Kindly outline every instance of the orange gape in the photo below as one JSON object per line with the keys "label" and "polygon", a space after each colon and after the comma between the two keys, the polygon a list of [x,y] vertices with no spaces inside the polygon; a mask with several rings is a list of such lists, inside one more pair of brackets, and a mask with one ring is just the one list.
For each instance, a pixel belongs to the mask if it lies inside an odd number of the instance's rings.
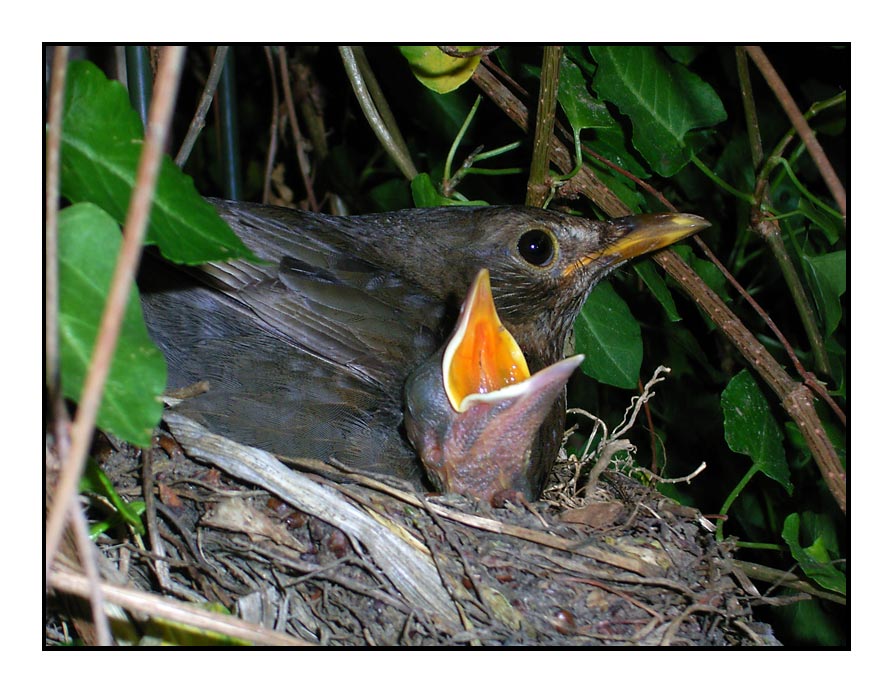
{"label": "orange gape", "polygon": [[443,363],[445,388],[451,404],[457,412],[464,411],[463,402],[468,395],[489,393],[530,378],[530,372],[522,352],[514,338],[502,324],[497,314],[491,293],[488,270],[482,270],[477,275],[470,295],[463,307],[458,325],[446,348]]}

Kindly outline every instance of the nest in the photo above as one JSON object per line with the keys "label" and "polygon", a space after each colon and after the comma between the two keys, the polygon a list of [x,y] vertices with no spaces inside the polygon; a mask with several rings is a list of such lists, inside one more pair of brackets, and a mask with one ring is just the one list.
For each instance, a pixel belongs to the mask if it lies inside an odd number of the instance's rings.
{"label": "nest", "polygon": [[[756,592],[736,570],[729,548],[715,541],[705,518],[619,472],[604,471],[584,501],[556,492],[542,502],[494,508],[459,496],[429,496],[311,460],[292,461],[288,467],[267,453],[231,442],[174,413],[165,418],[173,439],[162,433],[148,460],[126,446],[108,449],[102,457],[104,471],[128,498],[141,498],[143,465],[151,464],[152,495],[146,517],[149,541],[125,535],[100,538],[104,579],[128,591],[158,598],[131,609],[114,625],[118,641],[184,643],[182,636],[172,636],[169,622],[188,623],[195,609],[161,619],[151,605],[207,603],[223,606],[231,615],[206,615],[204,627],[242,643],[330,646],[625,646],[636,645],[711,646],[778,645],[767,626],[753,620],[751,609]],[[58,633],[68,626],[70,616],[61,604],[52,606],[47,633]],[[203,631],[195,643],[220,643]],[[573,472],[568,464],[557,471],[567,479]]]}

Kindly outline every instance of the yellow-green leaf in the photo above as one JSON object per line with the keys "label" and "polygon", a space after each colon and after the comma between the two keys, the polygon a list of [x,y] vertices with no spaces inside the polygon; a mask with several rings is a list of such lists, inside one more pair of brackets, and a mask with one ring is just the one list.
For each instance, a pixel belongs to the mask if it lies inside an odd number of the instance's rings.
{"label": "yellow-green leaf", "polygon": [[[455,90],[471,78],[480,61],[480,57],[476,56],[465,58],[459,58],[448,55],[435,46],[398,46],[399,50],[408,62],[415,77],[424,85],[433,91],[443,94]],[[476,48],[476,46],[457,46],[458,51],[467,52]]]}

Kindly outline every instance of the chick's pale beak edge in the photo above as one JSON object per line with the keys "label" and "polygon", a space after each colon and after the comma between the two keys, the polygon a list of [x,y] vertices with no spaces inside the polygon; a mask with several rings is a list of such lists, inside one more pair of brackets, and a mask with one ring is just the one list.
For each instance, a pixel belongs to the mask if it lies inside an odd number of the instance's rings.
{"label": "chick's pale beak edge", "polygon": [[464,302],[456,329],[447,344],[442,362],[443,380],[448,398],[455,411],[462,412],[469,407],[465,401],[468,396],[487,394],[524,381],[530,378],[530,371],[520,348],[511,334],[502,324],[496,311],[490,286],[489,272],[483,268],[477,275]]}

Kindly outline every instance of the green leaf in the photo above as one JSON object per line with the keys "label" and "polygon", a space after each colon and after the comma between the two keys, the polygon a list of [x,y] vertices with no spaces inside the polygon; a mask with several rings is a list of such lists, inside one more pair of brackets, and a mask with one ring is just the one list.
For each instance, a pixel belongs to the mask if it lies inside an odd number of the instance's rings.
{"label": "green leaf", "polygon": [[850,620],[843,621],[827,608],[821,600],[800,600],[794,603],[778,606],[771,611],[774,629],[785,635],[785,644],[798,644],[797,648],[842,648],[850,640],[842,634],[842,629],[849,629]]}
{"label": "green leaf", "polygon": [[802,197],[798,199],[798,211],[810,220],[815,226],[821,230],[830,245],[837,243],[844,229],[844,225],[842,220],[815,205],[810,201]]}
{"label": "green leaf", "polygon": [[703,46],[683,45],[669,45],[664,47],[665,52],[674,60],[685,65],[688,65],[705,50]]}
{"label": "green leaf", "polygon": [[721,395],[721,404],[724,415],[724,430],[725,438],[731,450],[749,456],[760,471],[783,486],[790,494],[793,490],[782,444],[782,434],[759,387],[749,372],[742,371],[731,379]]}
{"label": "green leaf", "polygon": [[416,207],[432,207],[456,205],[465,206],[482,206],[488,204],[484,201],[461,201],[446,197],[441,195],[428,173],[421,173],[416,176],[411,183],[411,189],[414,203]]}
{"label": "green leaf", "polygon": [[800,519],[797,513],[792,513],[785,520],[782,535],[790,550],[793,557],[807,576],[824,588],[843,595],[847,595],[847,583],[845,574],[832,563],[824,542],[822,536],[818,536],[809,547],[800,546]]}
{"label": "green leaf", "polygon": [[[635,152],[630,151],[627,136],[619,124],[616,129],[597,128],[590,132],[585,143],[604,158],[627,172],[642,179],[649,179],[653,173],[645,166]],[[598,162],[597,166],[602,167],[609,176],[618,179],[619,183],[627,188],[637,185],[622,174]],[[635,207],[633,211],[644,211],[639,207]],[[588,157],[586,151],[583,156]]]}
{"label": "green leaf", "polygon": [[[428,88],[438,93],[446,93],[456,89],[470,79],[480,61],[480,56],[474,56],[466,58],[459,58],[448,55],[435,46],[398,46],[399,50],[408,62],[415,77]],[[477,46],[457,46],[458,51],[467,52],[476,48]]]}
{"label": "green leaf", "polygon": [[682,320],[676,309],[675,303],[665,280],[657,271],[655,263],[650,261],[638,262],[633,265],[633,268],[653,295],[664,309],[670,322],[676,322]]}
{"label": "green leaf", "polygon": [[409,187],[406,180],[395,178],[386,181],[370,189],[368,195],[372,205],[371,211],[385,211],[406,208],[412,206],[412,201]]}
{"label": "green leaf", "polygon": [[[154,647],[163,646],[212,648],[221,647],[229,648],[251,646],[251,642],[245,639],[227,635],[215,631],[181,623],[173,620],[153,616],[147,623],[145,627],[145,634],[137,645]],[[232,614],[225,606],[219,603],[198,603],[199,607],[211,613],[226,614]]]}
{"label": "green leaf", "polygon": [[88,532],[90,539],[94,541],[103,534],[116,527],[126,523],[132,527],[134,532],[138,532],[143,535],[145,531],[141,520],[138,525],[134,525],[130,519],[133,518],[139,519],[145,512],[146,505],[144,501],[140,500],[136,500],[125,504],[121,507],[126,511],[128,518],[124,517],[121,512],[116,512],[104,520],[96,521],[90,523]]}
{"label": "green leaf", "polygon": [[831,516],[824,513],[818,513],[811,511],[804,511],[800,513],[801,532],[806,534],[807,537],[814,537],[822,540],[823,545],[827,549],[829,554],[837,558],[840,553],[838,539],[836,535],[835,524]]}
{"label": "green leaf", "polygon": [[726,119],[726,113],[720,100],[713,88],[679,63],[671,62],[657,47],[641,46],[591,46],[589,50],[598,65],[594,81],[594,88],[598,96],[616,105],[622,113],[630,117],[633,125],[633,144],[658,174],[668,177],[676,173],[690,161],[693,151],[686,137],[694,129],[714,125]]}
{"label": "green leaf", "polygon": [[574,131],[578,132],[584,128],[621,129],[608,110],[604,102],[597,100],[591,93],[580,67],[563,55],[561,63],[558,93],[558,100],[566,114]]}
{"label": "green leaf", "polygon": [[[567,46],[563,53],[559,85],[558,99],[576,134],[587,129],[587,144],[602,157],[639,178],[648,178],[652,173],[644,167],[635,153],[629,150],[628,140],[623,128],[608,109],[604,102],[595,97],[589,87],[595,67],[579,47]],[[585,153],[584,156],[605,172],[600,178],[633,210],[638,212],[643,204],[642,197],[629,179]],[[533,69],[531,73],[539,76],[539,69]]]}
{"label": "green leaf", "polygon": [[[593,96],[588,86],[589,81],[576,63],[563,54],[559,81],[558,98],[574,132],[576,151],[581,143],[582,131],[587,130],[587,143],[593,150],[622,169],[640,177],[649,177],[649,173],[628,149],[627,139],[621,124],[616,121],[604,103]],[[596,166],[606,172],[600,177],[627,206],[636,211],[640,210],[643,203],[641,194],[630,179],[592,157],[581,153],[584,159],[593,161]]]}
{"label": "green leaf", "polygon": [[[61,193],[72,202],[91,202],[102,208],[120,223],[124,223],[133,187],[142,146],[143,132],[139,118],[130,106],[125,89],[120,83],[108,80],[92,62],[72,62],[68,70],[63,117],[61,156]],[[241,257],[253,259],[252,254],[219,216],[213,207],[197,193],[191,178],[180,171],[166,155],[160,169],[146,242],[156,244],[166,258],[175,262],[190,264]]]}
{"label": "green leaf", "polygon": [[[64,395],[77,402],[80,398],[87,369],[93,350],[121,242],[120,228],[114,219],[93,204],[79,203],[61,211],[59,219],[59,279],[60,285],[59,316],[62,383]],[[149,337],[144,322],[135,284],[127,304],[117,348],[112,363],[97,420],[98,427],[139,446],[148,446],[162,412],[161,396],[166,384],[166,365],[163,357]]]}
{"label": "green leaf", "polygon": [[114,518],[95,527],[98,532],[91,532],[92,537],[98,536],[99,532],[103,532],[117,522],[123,521],[132,527],[137,534],[142,535],[146,533],[140,517],[145,510],[145,502],[125,502],[120,496],[112,483],[93,458],[89,458],[84,473],[79,485],[81,492],[89,492],[103,497],[116,509],[118,518]]}
{"label": "green leaf", "polygon": [[804,266],[806,270],[808,279],[813,290],[814,299],[823,319],[825,337],[829,338],[838,326],[842,315],[841,303],[840,299],[847,288],[847,266],[846,251],[842,250],[822,255],[813,256],[803,255]]}
{"label": "green leaf", "polygon": [[642,337],[639,324],[630,311],[626,303],[615,291],[608,282],[600,282],[592,291],[575,323],[576,348],[587,356],[581,368],[589,376],[605,384],[631,389],[637,386],[643,353]]}

